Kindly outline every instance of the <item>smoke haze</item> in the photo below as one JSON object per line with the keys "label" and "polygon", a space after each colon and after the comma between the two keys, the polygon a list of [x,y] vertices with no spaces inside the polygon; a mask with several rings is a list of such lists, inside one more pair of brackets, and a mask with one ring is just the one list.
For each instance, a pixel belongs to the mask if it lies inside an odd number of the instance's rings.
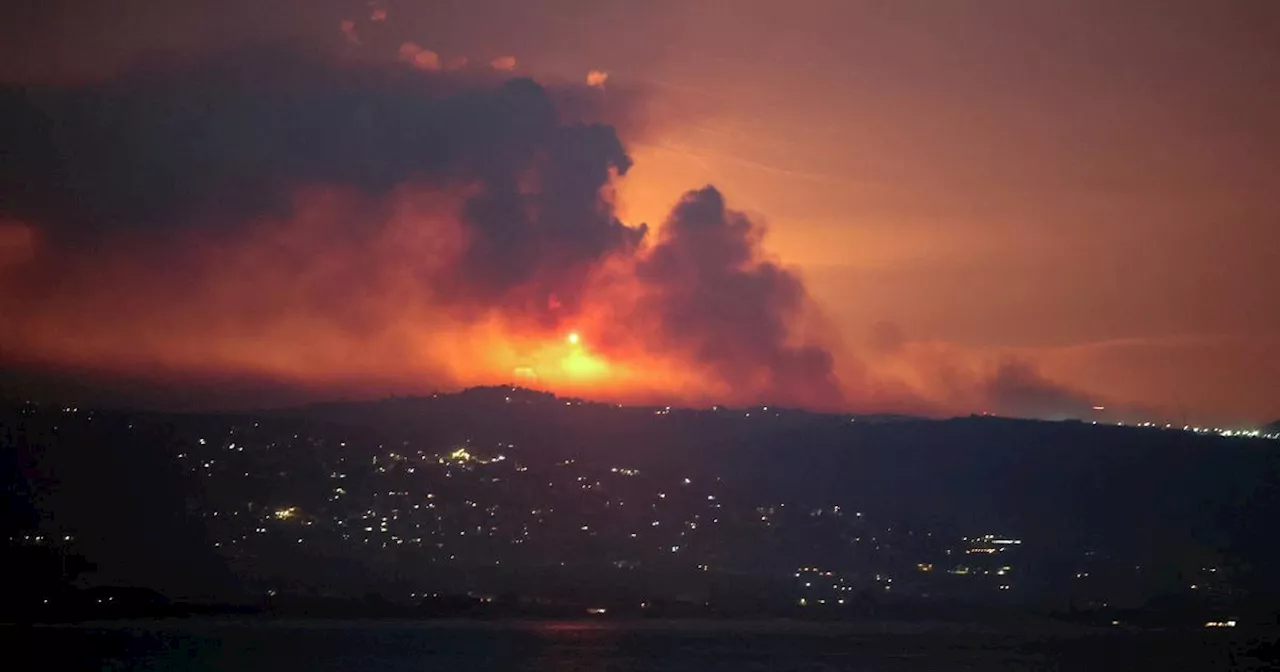
{"label": "smoke haze", "polygon": [[505,74],[515,63],[502,58],[491,67],[443,70],[436,54],[414,45],[388,61],[310,57],[282,49],[240,49],[79,85],[7,87],[1,91],[0,168],[0,279],[8,333],[0,351],[8,366],[86,369],[104,377],[214,384],[247,379],[323,394],[379,394],[508,382],[514,378],[559,392],[630,401],[791,404],[824,409],[966,410],[988,403],[1029,413],[1023,399],[1074,399],[1022,364],[1000,367],[991,378],[950,358],[924,366],[946,371],[944,386],[867,368],[856,354],[842,349],[798,274],[767,253],[763,225],[735,209],[716,187],[695,185],[656,228],[620,221],[615,187],[633,165],[624,140],[647,130],[631,121],[644,94],[594,82],[548,85]]}

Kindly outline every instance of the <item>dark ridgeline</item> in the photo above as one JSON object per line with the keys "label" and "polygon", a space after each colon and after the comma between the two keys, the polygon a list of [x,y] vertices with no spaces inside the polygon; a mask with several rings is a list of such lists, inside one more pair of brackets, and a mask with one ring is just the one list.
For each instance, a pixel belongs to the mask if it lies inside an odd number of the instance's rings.
{"label": "dark ridgeline", "polygon": [[[817,414],[776,408],[694,410],[617,407],[505,387],[472,389],[458,394],[312,406],[285,411],[229,415],[170,415],[34,406],[9,409],[3,421],[9,552],[58,539],[44,567],[6,573],[7,582],[30,590],[29,603],[60,593],[70,615],[137,612],[177,609],[150,592],[72,592],[70,584],[146,587],[183,602],[233,603],[278,613],[353,615],[574,615],[596,606],[610,615],[708,615],[783,614],[814,617],[1005,618],[1032,611],[1076,618],[1193,623],[1227,617],[1274,623],[1280,588],[1280,549],[1271,530],[1280,508],[1280,445],[1271,440],[1213,437],[1178,431],[976,417],[943,421]],[[97,566],[79,565],[61,560],[82,555]]]}

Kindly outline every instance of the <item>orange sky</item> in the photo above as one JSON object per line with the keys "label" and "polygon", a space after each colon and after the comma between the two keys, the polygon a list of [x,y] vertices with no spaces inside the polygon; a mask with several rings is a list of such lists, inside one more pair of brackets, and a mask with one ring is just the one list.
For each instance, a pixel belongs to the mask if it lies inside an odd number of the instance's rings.
{"label": "orange sky", "polygon": [[[266,40],[366,53],[411,42],[438,55],[440,63],[501,61],[517,74],[582,82],[592,70],[606,94],[642,88],[644,131],[625,138],[635,166],[618,186],[621,219],[658,225],[684,191],[709,183],[769,228],[768,251],[801,271],[810,291],[856,361],[913,387],[931,388],[939,366],[986,370],[1009,358],[1032,363],[1046,379],[1111,403],[1148,407],[1156,414],[1216,421],[1263,421],[1280,417],[1280,310],[1276,310],[1280,176],[1280,8],[1272,2],[857,2],[850,0],[759,2],[577,0],[436,2],[301,2],[164,3],[127,0],[124,11],[72,10],[73,2],[43,3],[0,33],[5,82],[68,80],[107,74],[162,51],[190,53]],[[18,224],[1,224],[0,261],[20,254],[26,235]],[[340,29],[349,19],[359,44]]]}

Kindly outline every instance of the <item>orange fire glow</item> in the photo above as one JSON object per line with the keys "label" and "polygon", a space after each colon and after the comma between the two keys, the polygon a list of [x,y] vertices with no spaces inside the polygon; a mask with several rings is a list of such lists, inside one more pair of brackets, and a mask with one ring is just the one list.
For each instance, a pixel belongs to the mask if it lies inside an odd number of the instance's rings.
{"label": "orange fire glow", "polygon": [[[470,190],[440,190],[410,184],[373,209],[365,196],[331,187],[299,190],[290,217],[256,222],[234,234],[180,233],[141,244],[126,238],[95,250],[41,250],[30,228],[13,223],[3,227],[6,266],[0,269],[0,313],[12,315],[1,354],[7,361],[46,367],[75,367],[134,377],[171,376],[195,382],[231,377],[266,380],[310,391],[310,396],[415,393],[480,385],[514,384],[575,396],[617,402],[710,404],[784,403],[826,409],[963,410],[982,398],[929,398],[930,391],[954,386],[959,357],[949,352],[929,354],[914,346],[874,366],[847,356],[837,361],[845,399],[806,395],[804,384],[785,390],[730,383],[677,343],[665,342],[634,311],[642,292],[630,267],[636,259],[605,259],[593,270],[585,293],[572,309],[554,304],[560,322],[544,325],[496,308],[469,310],[449,300],[446,280],[469,242],[457,216]],[[934,370],[949,372],[943,383],[929,377]],[[369,212],[381,212],[384,219],[368,223]],[[353,225],[370,233],[352,238]]]}
{"label": "orange fire glow", "polygon": [[[639,291],[615,271],[626,259],[603,263],[593,273],[600,279],[565,319],[579,326],[567,332],[491,308],[477,315],[444,300],[447,289],[431,279],[446,276],[467,244],[457,213],[467,193],[406,186],[389,199],[387,220],[369,224],[370,235],[353,240],[348,231],[370,211],[363,197],[334,188],[299,191],[291,218],[257,222],[238,235],[180,234],[145,244],[143,254],[133,240],[91,251],[62,251],[63,258],[31,258],[24,277],[0,297],[0,311],[21,317],[10,322],[4,354],[10,359],[41,365],[74,366],[139,375],[158,373],[191,376],[232,374],[281,381],[311,389],[376,394],[513,383],[606,400],[750,400],[753,390],[734,390],[697,368],[680,351],[651,347],[645,326],[622,318],[621,299]],[[25,229],[11,227],[9,248],[27,250]],[[54,283],[41,270],[57,267],[62,276]]]}

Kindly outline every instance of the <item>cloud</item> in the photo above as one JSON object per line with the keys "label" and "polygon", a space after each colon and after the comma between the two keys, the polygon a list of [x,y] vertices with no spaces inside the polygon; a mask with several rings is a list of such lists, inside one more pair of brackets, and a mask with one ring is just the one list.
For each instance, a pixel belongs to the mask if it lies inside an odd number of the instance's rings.
{"label": "cloud", "polygon": [[339,26],[343,34],[346,41],[357,46],[362,43],[357,32],[355,22],[351,20],[342,20]]}
{"label": "cloud", "polygon": [[1011,348],[978,348],[948,341],[911,338],[899,324],[881,321],[871,327],[860,351],[868,368],[876,377],[868,383],[880,387],[871,402],[884,409],[903,408],[930,415],[965,415],[973,413],[991,413],[996,415],[1053,419],[1086,417],[1092,405],[1099,402],[1084,392],[1062,384],[1045,375],[1037,365],[1040,360]]}
{"label": "cloud", "polygon": [[436,52],[424,48],[413,42],[404,42],[399,48],[398,52],[400,59],[413,65],[414,67],[425,70],[437,70],[441,69],[441,61],[439,56]]}
{"label": "cloud", "polygon": [[[193,226],[200,215],[216,211],[222,223],[287,205],[292,185],[314,181],[347,184],[371,191],[384,191],[409,179],[515,181],[512,172],[524,170],[537,152],[571,131],[558,128],[559,105],[574,105],[581,109],[563,114],[591,116],[587,97],[564,97],[525,78],[510,81],[404,77],[395,68],[350,66],[271,52],[255,52],[172,70],[141,72],[113,81],[72,88],[0,87],[0,110],[8,121],[0,131],[6,151],[0,158],[0,202],[11,215],[63,233],[174,225]],[[619,141],[607,142],[611,158],[621,163]]]}
{"label": "cloud", "polygon": [[593,69],[588,72],[586,76],[586,84],[593,87],[602,88],[608,79],[608,73],[600,70],[595,70]]}
{"label": "cloud", "polygon": [[1008,360],[999,364],[995,372],[984,382],[981,389],[989,403],[999,413],[1012,416],[1051,419],[1082,418],[1088,416],[1094,402],[1082,393],[1050,380],[1042,375],[1028,361]]}
{"label": "cloud", "polygon": [[[525,78],[504,82],[450,78],[405,78],[393,68],[367,68],[256,53],[182,70],[146,73],[100,85],[71,89],[0,91],[0,110],[9,121],[0,136],[8,150],[0,160],[0,200],[10,216],[37,223],[53,235],[71,241],[164,229],[251,226],[257,217],[287,214],[301,185],[326,184],[381,195],[411,181],[473,191],[461,214],[471,246],[448,284],[458,299],[496,301],[517,285],[531,284],[571,304],[587,267],[612,251],[633,249],[644,229],[624,226],[599,199],[599,190],[615,175],[625,174],[631,163],[613,127],[585,124],[561,125],[557,105],[591,105],[587,99],[555,99],[553,92]],[[402,52],[420,63],[425,52],[411,45]]]}
{"label": "cloud", "polygon": [[388,14],[386,9],[380,8],[375,8],[371,10],[370,19],[373,22],[382,22],[386,21]]}
{"label": "cloud", "polygon": [[810,404],[839,403],[841,396],[834,372],[834,357],[829,350],[814,342],[796,341],[794,327],[814,307],[799,276],[762,256],[763,228],[739,212],[728,209],[721,193],[710,186],[686,194],[673,210],[650,254],[640,262],[636,272],[643,290],[639,313],[652,316],[662,338],[711,370],[731,387],[792,399],[803,399]]}
{"label": "cloud", "polygon": [[[830,352],[791,330],[811,304],[798,277],[763,257],[760,227],[728,209],[714,188],[691,192],[673,213],[658,241],[649,241],[645,224],[625,224],[614,214],[613,185],[632,165],[617,128],[592,120],[610,116],[602,96],[466,71],[413,73],[396,64],[343,63],[272,51],[250,51],[71,88],[0,89],[0,112],[9,122],[0,132],[0,212],[37,230],[45,245],[24,274],[6,276],[0,309],[14,317],[4,355],[20,360],[134,371],[158,367],[195,376],[266,377],[366,389],[372,380],[391,385],[494,383],[528,366],[544,384],[604,395],[679,397],[714,394],[723,400],[830,401],[838,394]],[[399,55],[419,66],[428,50],[408,42]],[[582,343],[563,353],[568,328],[582,333]]]}
{"label": "cloud", "polygon": [[493,59],[490,64],[493,69],[499,71],[511,71],[515,69],[517,62],[515,56],[500,56]]}
{"label": "cloud", "polygon": [[889,364],[868,368],[837,344],[799,275],[767,254],[764,226],[730,207],[721,191],[709,186],[686,193],[656,232],[617,217],[614,188],[633,166],[623,140],[650,131],[640,90],[574,85],[550,86],[489,71],[439,68],[439,55],[405,42],[397,62],[333,61],[277,50],[236,51],[77,86],[0,88],[0,274],[0,313],[7,317],[0,364],[99,371],[126,379],[144,374],[170,381],[254,381],[333,394],[369,394],[508,382],[515,373],[561,392],[628,401],[794,404],[820,408],[981,409],[989,400],[1030,413],[1076,399],[1023,365],[991,371],[886,326],[868,354]]}

